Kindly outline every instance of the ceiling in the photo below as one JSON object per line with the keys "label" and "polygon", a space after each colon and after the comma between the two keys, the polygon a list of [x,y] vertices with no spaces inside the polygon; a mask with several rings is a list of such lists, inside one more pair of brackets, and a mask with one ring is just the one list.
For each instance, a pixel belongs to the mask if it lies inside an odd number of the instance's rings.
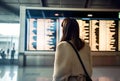
{"label": "ceiling", "polygon": [[0,23],[4,23],[2,22],[9,23],[19,23],[20,13],[19,15],[20,11],[20,6],[39,7],[47,7],[62,8],[90,8],[95,9],[93,8],[98,9],[120,9],[120,0],[0,0]]}

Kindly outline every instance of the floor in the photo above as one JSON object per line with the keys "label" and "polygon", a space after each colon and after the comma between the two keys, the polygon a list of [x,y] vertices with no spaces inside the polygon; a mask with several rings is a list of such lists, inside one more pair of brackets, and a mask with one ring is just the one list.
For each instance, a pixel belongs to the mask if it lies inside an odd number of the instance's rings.
{"label": "floor", "polygon": [[[27,67],[29,66],[25,67],[20,67],[16,65],[0,65],[0,81],[52,81],[52,79],[53,67],[32,67],[34,66]],[[120,67],[94,67],[93,70],[93,74],[92,79],[95,81],[120,81]]]}

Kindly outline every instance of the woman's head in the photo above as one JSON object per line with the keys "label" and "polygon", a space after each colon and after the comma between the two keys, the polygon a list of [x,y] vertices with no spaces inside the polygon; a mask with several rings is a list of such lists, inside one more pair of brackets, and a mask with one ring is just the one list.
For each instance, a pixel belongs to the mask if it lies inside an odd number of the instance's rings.
{"label": "woman's head", "polygon": [[63,35],[61,41],[67,41],[77,39],[79,38],[79,26],[76,20],[72,18],[65,18],[62,23],[61,25],[63,29]]}
{"label": "woman's head", "polygon": [[85,43],[79,38],[79,25],[77,21],[75,19],[71,18],[65,18],[62,23],[61,26],[62,24],[63,30],[63,35],[61,41],[68,41],[72,40],[74,45],[77,49],[78,50],[79,50],[83,48]]}

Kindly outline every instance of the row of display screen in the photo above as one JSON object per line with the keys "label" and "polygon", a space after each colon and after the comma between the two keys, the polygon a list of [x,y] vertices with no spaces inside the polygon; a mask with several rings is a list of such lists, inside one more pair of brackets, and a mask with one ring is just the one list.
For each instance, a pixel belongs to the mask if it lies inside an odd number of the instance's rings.
{"label": "row of display screen", "polygon": [[[94,51],[118,51],[118,20],[111,20],[102,19],[104,20],[99,19],[85,20],[76,18],[78,23],[79,23],[80,31],[80,37],[86,41],[91,46],[91,50]],[[63,19],[64,18],[45,18],[47,19],[39,18],[28,18],[27,21],[27,46],[26,50],[34,50],[51,51],[55,51],[57,43],[59,42],[62,35],[61,23]]]}
{"label": "row of display screen", "polygon": [[25,43],[25,50],[29,51],[33,50],[44,51],[55,51],[56,49],[56,47],[61,38],[62,34],[61,24],[64,18],[67,17],[72,17],[76,19],[79,24],[80,30],[80,38],[81,38],[87,42],[90,46],[92,51],[119,51],[120,48],[118,47],[120,46],[119,41],[120,41],[118,36],[119,36],[120,33],[118,32],[120,29],[119,30],[120,24],[119,26],[120,20],[119,22],[120,16],[119,18],[120,14],[118,11],[108,10],[110,11],[89,11],[85,11],[69,9],[60,9],[56,10],[50,9],[25,9],[25,24],[26,24],[25,28],[27,33],[26,33],[25,37],[25,41],[28,41],[26,42]]}

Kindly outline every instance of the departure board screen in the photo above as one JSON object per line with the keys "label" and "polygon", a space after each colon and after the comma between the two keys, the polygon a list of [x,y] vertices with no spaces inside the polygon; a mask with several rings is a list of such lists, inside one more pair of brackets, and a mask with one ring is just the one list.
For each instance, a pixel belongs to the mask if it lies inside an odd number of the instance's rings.
{"label": "departure board screen", "polygon": [[54,19],[29,19],[27,20],[28,24],[28,28],[27,26],[28,30],[27,28],[28,32],[28,45],[27,50],[47,50],[47,51],[49,50],[54,51],[56,47],[56,20]]}
{"label": "departure board screen", "polygon": [[96,19],[98,20],[78,20],[79,25],[80,29],[80,37],[88,43],[89,43],[90,47],[91,45],[91,50],[94,51],[117,51],[118,49],[118,24],[116,20],[102,20]]}
{"label": "departure board screen", "polygon": [[95,51],[117,51],[118,49],[118,24],[116,20],[92,20],[90,21],[91,23],[91,27],[90,25],[91,31],[90,30],[91,34],[91,40],[89,41],[91,41],[90,45],[92,50]]}
{"label": "departure board screen", "polygon": [[[80,38],[84,40],[84,41],[90,45],[92,51],[117,51],[118,49],[118,22],[115,20],[98,20],[100,19],[94,20],[90,20],[78,19],[78,18],[76,19],[78,23],[80,28],[79,27],[80,31]],[[60,29],[61,31],[62,33],[62,29]],[[62,20],[59,21],[62,22]],[[62,35],[62,34],[63,33],[59,34]]]}
{"label": "departure board screen", "polygon": [[[26,19],[25,23],[26,27],[26,33],[27,31],[25,38],[25,50],[30,51],[30,50],[50,51],[55,51],[56,49],[56,47],[62,36],[62,29],[61,24],[64,18],[69,17],[75,18],[77,21],[79,25],[80,37],[82,39],[87,43],[90,45],[92,51],[119,51],[120,47],[118,42],[120,41],[118,38],[119,34],[120,34],[118,30],[120,30],[119,27],[119,16],[118,12],[92,12],[94,11],[88,12],[83,12],[71,10],[47,10],[27,9],[26,12]],[[90,13],[92,14],[92,17],[90,17],[86,16]]]}

